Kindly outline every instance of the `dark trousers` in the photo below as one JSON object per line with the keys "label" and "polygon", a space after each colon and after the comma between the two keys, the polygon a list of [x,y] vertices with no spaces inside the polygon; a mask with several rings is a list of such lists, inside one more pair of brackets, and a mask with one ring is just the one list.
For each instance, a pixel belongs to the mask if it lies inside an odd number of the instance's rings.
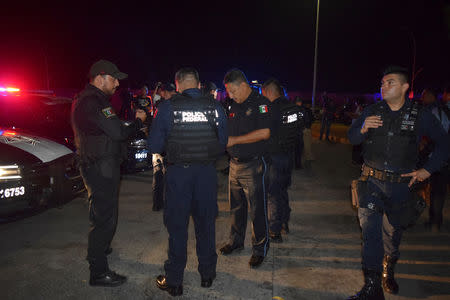
{"label": "dark trousers", "polygon": [[288,223],[291,210],[289,206],[288,188],[291,184],[292,162],[290,153],[279,153],[277,154],[270,154],[271,161],[267,178],[268,184],[268,191],[267,195],[268,201],[268,211],[269,231],[275,233],[280,233],[283,223]]}
{"label": "dark trousers", "polygon": [[449,182],[449,173],[447,167],[437,172],[432,174],[430,179],[431,189],[430,201],[429,216],[429,223],[434,224],[441,225],[443,221],[443,208],[447,193],[447,186]]}
{"label": "dark trousers", "polygon": [[330,129],[332,122],[333,121],[331,117],[324,116],[322,119],[320,131],[320,139],[321,141],[324,132],[326,132],[326,138],[328,141],[329,137]]}
{"label": "dark trousers", "polygon": [[268,185],[265,181],[267,166],[266,162],[264,158],[260,158],[247,162],[237,162],[231,158],[230,164],[229,179],[229,198],[231,218],[230,244],[237,246],[243,246],[245,238],[247,224],[248,202],[250,206],[250,216],[252,223],[252,236],[253,254],[261,256],[266,256],[269,247],[266,190]]}
{"label": "dark trousers", "polygon": [[118,198],[120,179],[120,168],[118,163],[118,159],[110,159],[106,160],[101,160],[95,163],[87,164],[82,165],[80,169],[88,194],[89,200],[89,211],[90,229],[88,237],[88,250],[87,259],[90,265],[91,274],[95,276],[103,273],[109,270],[109,268],[105,251],[109,248],[117,227],[118,209]]}
{"label": "dark trousers", "polygon": [[400,221],[402,212],[402,207],[406,201],[410,201],[411,193],[407,183],[392,183],[380,181],[376,179],[369,178],[367,185],[367,192],[360,200],[360,206],[358,212],[363,238],[362,263],[363,268],[382,272],[382,262],[384,254],[397,258],[400,256],[399,247],[401,241],[403,230],[400,225]]}
{"label": "dark trousers", "polygon": [[169,234],[169,241],[168,258],[164,265],[169,286],[177,286],[182,284],[184,272],[187,260],[187,251],[188,229],[189,220],[191,213],[193,220],[195,229],[196,241],[196,251],[198,259],[198,270],[202,278],[208,279],[214,276],[216,272],[217,256],[215,242],[215,220],[218,212],[217,203],[217,177],[216,170],[213,164],[205,165],[195,164],[190,166],[176,165],[171,165],[167,167],[166,182],[166,200],[164,212],[164,221]]}
{"label": "dark trousers", "polygon": [[164,158],[161,156],[153,154],[153,160],[152,158],[153,166],[153,180],[152,184],[153,198],[153,209],[159,210],[164,207],[164,199],[165,177],[166,169],[165,162]]}
{"label": "dark trousers", "polygon": [[302,158],[304,146],[303,134],[301,131],[298,137],[298,141],[295,147],[294,156],[295,167],[298,168],[302,168]]}

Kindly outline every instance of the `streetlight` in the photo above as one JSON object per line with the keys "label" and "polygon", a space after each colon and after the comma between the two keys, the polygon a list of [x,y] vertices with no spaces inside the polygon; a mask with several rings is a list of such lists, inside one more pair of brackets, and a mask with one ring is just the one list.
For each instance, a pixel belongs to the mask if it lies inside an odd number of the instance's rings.
{"label": "streetlight", "polygon": [[314,64],[314,69],[313,82],[312,101],[312,109],[314,112],[315,105],[316,87],[317,67],[318,38],[319,20],[319,14],[320,0],[317,0],[317,5],[316,24],[315,41],[315,45]]}

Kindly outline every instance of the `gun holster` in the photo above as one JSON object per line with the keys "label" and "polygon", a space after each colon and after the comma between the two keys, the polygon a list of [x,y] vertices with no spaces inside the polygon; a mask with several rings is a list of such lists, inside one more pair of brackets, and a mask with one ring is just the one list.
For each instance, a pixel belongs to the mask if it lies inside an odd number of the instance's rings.
{"label": "gun holster", "polygon": [[351,188],[352,206],[357,209],[360,205],[359,206],[360,201],[359,201],[361,197],[367,193],[367,181],[368,177],[366,176],[362,176],[356,180],[352,180],[351,184]]}

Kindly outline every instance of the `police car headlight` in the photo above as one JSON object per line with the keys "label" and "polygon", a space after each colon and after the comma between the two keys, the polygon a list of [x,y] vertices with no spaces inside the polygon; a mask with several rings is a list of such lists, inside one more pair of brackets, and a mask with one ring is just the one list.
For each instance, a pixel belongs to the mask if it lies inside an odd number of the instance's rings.
{"label": "police car headlight", "polygon": [[16,165],[3,165],[5,166],[0,166],[0,180],[11,179],[21,179],[20,170],[18,166]]}
{"label": "police car headlight", "polygon": [[146,140],[144,139],[141,139],[137,140],[132,140],[130,143],[131,146],[146,146],[147,144]]}

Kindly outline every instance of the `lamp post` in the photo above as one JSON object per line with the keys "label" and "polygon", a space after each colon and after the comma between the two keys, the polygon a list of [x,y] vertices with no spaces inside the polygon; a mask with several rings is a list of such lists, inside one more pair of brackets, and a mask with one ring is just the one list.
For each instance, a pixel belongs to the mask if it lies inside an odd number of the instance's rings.
{"label": "lamp post", "polygon": [[315,45],[314,64],[314,69],[313,82],[312,101],[312,108],[314,112],[315,104],[316,93],[317,73],[317,69],[318,41],[319,18],[319,14],[320,0],[317,0],[317,7],[316,22],[315,41]]}

